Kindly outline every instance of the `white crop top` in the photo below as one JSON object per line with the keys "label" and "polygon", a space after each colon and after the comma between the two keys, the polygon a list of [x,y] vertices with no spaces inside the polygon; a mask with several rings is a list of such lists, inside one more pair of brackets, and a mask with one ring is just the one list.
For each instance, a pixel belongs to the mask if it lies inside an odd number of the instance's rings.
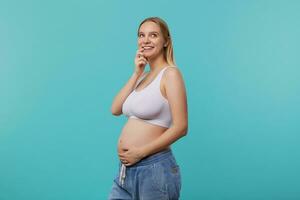
{"label": "white crop top", "polygon": [[140,91],[135,90],[138,84],[145,78],[146,73],[137,82],[133,91],[129,95],[124,102],[122,106],[122,112],[129,118],[133,118],[142,120],[146,122],[164,127],[170,127],[172,120],[171,112],[170,109],[169,104],[167,100],[161,93],[160,88],[160,84],[163,73],[168,66],[162,69],[154,79],[153,81]]}

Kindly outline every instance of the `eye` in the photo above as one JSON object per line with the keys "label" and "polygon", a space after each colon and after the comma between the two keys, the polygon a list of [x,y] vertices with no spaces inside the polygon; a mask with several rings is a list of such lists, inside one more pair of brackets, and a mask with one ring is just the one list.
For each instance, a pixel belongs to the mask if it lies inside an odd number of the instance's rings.
{"label": "eye", "polygon": [[[157,37],[157,34],[153,33],[152,35],[151,33],[151,37]],[[143,35],[142,33],[137,36],[140,37],[140,38],[145,36],[144,35],[144,33]]]}

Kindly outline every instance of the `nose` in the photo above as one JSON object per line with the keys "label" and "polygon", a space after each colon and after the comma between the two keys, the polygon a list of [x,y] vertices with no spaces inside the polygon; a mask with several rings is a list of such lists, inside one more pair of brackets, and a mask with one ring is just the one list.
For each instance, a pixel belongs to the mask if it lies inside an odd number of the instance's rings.
{"label": "nose", "polygon": [[151,43],[149,36],[143,36],[145,37],[141,38],[140,43],[141,46],[144,46],[149,44],[150,43]]}
{"label": "nose", "polygon": [[149,41],[149,36],[145,36],[143,42],[145,43],[149,43],[150,39]]}

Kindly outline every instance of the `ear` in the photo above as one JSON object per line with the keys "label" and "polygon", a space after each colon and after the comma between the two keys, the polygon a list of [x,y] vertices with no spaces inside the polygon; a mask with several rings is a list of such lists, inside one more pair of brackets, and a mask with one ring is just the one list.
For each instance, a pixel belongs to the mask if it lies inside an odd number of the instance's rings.
{"label": "ear", "polygon": [[167,47],[169,43],[168,40],[164,45],[164,47]]}

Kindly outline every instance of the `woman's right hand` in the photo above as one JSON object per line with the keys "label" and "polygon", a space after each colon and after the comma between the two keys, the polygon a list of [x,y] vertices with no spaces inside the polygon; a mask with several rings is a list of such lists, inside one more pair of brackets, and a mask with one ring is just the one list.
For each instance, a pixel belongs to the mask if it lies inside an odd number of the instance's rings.
{"label": "woman's right hand", "polygon": [[143,72],[148,62],[147,58],[144,57],[143,53],[144,49],[143,48],[139,48],[141,49],[138,49],[135,57],[135,73],[138,73],[136,74],[141,75]]}

